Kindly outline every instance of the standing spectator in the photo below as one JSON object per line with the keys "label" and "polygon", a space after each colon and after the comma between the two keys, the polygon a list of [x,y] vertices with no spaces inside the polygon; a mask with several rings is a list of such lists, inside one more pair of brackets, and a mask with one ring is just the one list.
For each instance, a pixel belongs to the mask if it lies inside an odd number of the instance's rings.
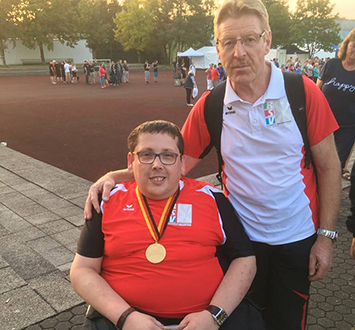
{"label": "standing spectator", "polygon": [[99,72],[100,64],[98,63],[96,58],[95,57],[93,64],[93,83],[96,84],[96,78],[99,78]]}
{"label": "standing spectator", "polygon": [[62,82],[63,84],[68,83],[66,81],[65,66],[64,68],[65,61],[62,61],[60,64],[60,69],[62,80]]}
{"label": "standing spectator", "polygon": [[154,80],[155,83],[158,83],[158,60],[155,60],[152,64],[152,65]]}
{"label": "standing spectator", "polygon": [[71,81],[70,66],[70,64],[65,61],[64,62],[64,67],[66,82],[68,85]]}
{"label": "standing spectator", "polygon": [[274,58],[273,60],[274,64],[278,69],[279,67],[279,63],[277,58]]}
{"label": "standing spectator", "polygon": [[101,86],[102,89],[106,87],[105,83],[106,77],[105,63],[103,61],[99,69],[99,71]]}
{"label": "standing spectator", "polygon": [[57,84],[56,79],[56,71],[55,64],[56,64],[55,60],[52,60],[49,64],[49,69],[50,79],[52,84]]}
{"label": "standing spectator", "polygon": [[226,79],[225,72],[225,71],[221,63],[218,63],[218,68],[217,66],[218,74],[218,80],[219,84],[220,82],[225,80]]}
{"label": "standing spectator", "polygon": [[56,74],[57,83],[63,82],[63,81],[61,73],[61,64],[59,62],[55,62]]}
{"label": "standing spectator", "polygon": [[172,64],[173,64],[173,77],[176,73],[177,69],[177,62],[175,59]]}
{"label": "standing spectator", "polygon": [[85,60],[83,65],[83,69],[85,77],[85,82],[86,84],[90,84],[89,80],[90,78],[90,69],[89,64],[87,60]]}
{"label": "standing spectator", "polygon": [[193,106],[193,104],[191,102],[192,91],[193,89],[196,85],[194,74],[192,71],[189,71],[188,75],[185,82],[184,87],[186,90],[186,95],[187,105],[189,106]]}
{"label": "standing spectator", "polygon": [[119,81],[118,68],[118,61],[116,62],[112,61],[111,64],[112,81],[113,86],[115,87],[119,85]]}
{"label": "standing spectator", "polygon": [[215,65],[214,63],[213,68],[211,72],[211,77],[213,88],[215,88],[218,84],[219,79],[219,75],[216,64]]}
{"label": "standing spectator", "polygon": [[315,62],[313,68],[313,80],[316,84],[320,73],[319,66],[318,62]]}
{"label": "standing spectator", "polygon": [[96,82],[94,83],[94,67],[92,62],[88,61],[89,78],[90,83],[93,84],[97,83]]}
{"label": "standing spectator", "polygon": [[182,84],[184,83],[186,78],[187,68],[186,68],[184,60],[183,59],[180,67],[181,78],[181,82]]}
{"label": "standing spectator", "polygon": [[337,148],[342,168],[342,175],[345,180],[350,180],[350,174],[345,167],[346,163],[355,140],[355,29],[353,29],[343,41],[338,52],[338,58],[330,59],[324,66],[318,80],[317,84],[322,90],[328,101],[340,127],[334,134]]}
{"label": "standing spectator", "polygon": [[78,76],[77,78],[78,71],[73,61],[71,64],[72,79],[72,83],[74,83],[74,84],[78,82]]}
{"label": "standing spectator", "polygon": [[207,90],[211,90],[213,88],[212,81],[212,74],[213,64],[210,64],[208,68],[205,72],[206,73],[207,85]]}
{"label": "standing spectator", "polygon": [[145,83],[148,84],[149,84],[150,76],[150,66],[148,61],[146,60],[144,64],[145,78]]}
{"label": "standing spectator", "polygon": [[124,70],[122,62],[122,60],[119,60],[118,63],[118,70],[119,82],[120,86],[123,82],[123,76]]}
{"label": "standing spectator", "polygon": [[189,71],[192,71],[194,75],[195,78],[196,76],[196,68],[192,60],[191,63],[189,67]]}
{"label": "standing spectator", "polygon": [[126,60],[123,61],[124,77],[124,83],[129,83],[129,67]]}

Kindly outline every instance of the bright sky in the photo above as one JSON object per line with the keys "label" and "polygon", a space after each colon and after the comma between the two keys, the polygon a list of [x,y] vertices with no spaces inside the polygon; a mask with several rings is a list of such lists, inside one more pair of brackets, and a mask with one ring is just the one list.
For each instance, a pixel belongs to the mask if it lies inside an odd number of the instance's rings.
{"label": "bright sky", "polygon": [[[341,18],[351,19],[355,19],[355,0],[331,0],[332,3],[335,4],[334,10],[334,14],[338,13]],[[293,11],[296,7],[297,0],[286,0],[289,4],[291,11]]]}

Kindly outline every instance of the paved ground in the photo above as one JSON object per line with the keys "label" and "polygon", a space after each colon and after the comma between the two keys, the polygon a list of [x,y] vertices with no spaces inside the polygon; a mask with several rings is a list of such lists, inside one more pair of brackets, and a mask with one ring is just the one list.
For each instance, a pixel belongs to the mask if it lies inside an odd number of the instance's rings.
{"label": "paved ground", "polygon": [[[0,146],[0,300],[0,317],[2,330],[40,330],[44,329],[57,330],[79,330],[83,321],[85,309],[84,303],[71,289],[68,277],[68,271],[74,255],[82,219],[82,207],[90,182],[8,148]],[[334,266],[328,277],[324,281],[313,284],[307,330],[329,329],[350,330],[355,323],[355,260],[350,260],[349,249],[351,238],[345,227],[345,221],[349,206],[347,183],[343,181],[344,185],[342,206],[339,218],[340,237],[335,246]]]}

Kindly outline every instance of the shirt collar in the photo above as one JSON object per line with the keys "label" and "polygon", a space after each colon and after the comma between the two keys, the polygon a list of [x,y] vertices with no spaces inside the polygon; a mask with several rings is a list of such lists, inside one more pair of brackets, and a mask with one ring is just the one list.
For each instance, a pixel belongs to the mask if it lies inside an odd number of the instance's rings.
{"label": "shirt collar", "polygon": [[[286,95],[284,85],[284,81],[283,76],[281,70],[277,68],[273,65],[271,65],[271,74],[269,84],[265,92],[254,104],[256,105],[260,103],[264,103],[266,99],[280,99]],[[238,101],[245,103],[250,103],[245,101],[238,96],[231,86],[229,77],[227,77],[226,87],[226,91],[224,99],[224,104],[228,105]]]}

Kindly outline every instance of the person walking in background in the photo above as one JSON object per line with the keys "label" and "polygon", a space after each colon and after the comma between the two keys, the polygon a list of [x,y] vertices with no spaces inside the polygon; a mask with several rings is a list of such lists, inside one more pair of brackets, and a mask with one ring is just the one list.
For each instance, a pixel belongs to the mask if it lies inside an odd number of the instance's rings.
{"label": "person walking in background", "polygon": [[124,70],[122,62],[122,60],[120,60],[116,63],[118,63],[118,72],[119,80],[119,84],[120,86],[123,82],[123,74]]}
{"label": "person walking in background", "polygon": [[83,69],[85,77],[85,82],[87,85],[91,83],[89,81],[90,75],[90,73],[89,64],[87,60],[85,60],[83,65]]}
{"label": "person walking in background", "polygon": [[103,61],[99,69],[99,71],[101,86],[102,89],[106,87],[105,83],[106,75],[105,63]]}
{"label": "person walking in background", "polygon": [[225,80],[226,78],[225,71],[221,63],[218,63],[218,67],[217,68],[219,77],[218,79],[218,83],[219,83]]}
{"label": "person walking in background", "polygon": [[320,73],[319,66],[318,62],[316,61],[313,66],[313,80],[316,84]]}
{"label": "person walking in background", "polygon": [[72,80],[71,79],[72,83],[76,84],[78,81],[78,75],[77,77],[78,71],[75,64],[73,63],[75,62],[71,62],[71,66]]}
{"label": "person walking in background", "polygon": [[124,77],[124,83],[129,83],[129,67],[126,60],[123,61]]}
{"label": "person walking in background", "polygon": [[196,68],[193,61],[191,61],[191,63],[189,67],[189,71],[192,71],[194,75],[195,78],[196,76]]}
{"label": "person walking in background", "polygon": [[207,90],[211,90],[213,88],[212,81],[212,74],[213,64],[210,64],[208,68],[205,72],[206,73],[207,85]]}
{"label": "person walking in background", "polygon": [[146,60],[144,64],[145,81],[146,84],[149,84],[150,76],[150,66],[148,61]]}
{"label": "person walking in background", "polygon": [[214,63],[213,68],[211,72],[211,79],[213,88],[214,88],[218,85],[219,81],[219,72],[218,72],[216,64],[215,65]]}
{"label": "person walking in background", "polygon": [[181,79],[181,84],[184,84],[186,77],[187,69],[185,65],[185,61],[184,63],[183,59],[180,67]]}
{"label": "person walking in background", "polygon": [[321,88],[329,103],[337,121],[340,127],[334,134],[335,141],[342,167],[342,177],[347,180],[350,180],[350,174],[346,167],[346,163],[355,141],[355,27],[343,41],[338,52],[338,58],[334,58],[325,63],[318,80],[317,85]]}
{"label": "person walking in background", "polygon": [[118,62],[116,62],[112,61],[111,66],[112,79],[113,79],[112,83],[114,87],[118,86],[119,84],[118,66]]}
{"label": "person walking in background", "polygon": [[155,60],[152,64],[153,74],[155,84],[156,83],[158,83],[158,60]]}
{"label": "person walking in background", "polygon": [[186,91],[186,95],[187,105],[189,106],[193,106],[193,104],[191,102],[192,91],[193,89],[196,85],[195,79],[193,71],[189,71],[188,75],[185,81],[184,87]]}

